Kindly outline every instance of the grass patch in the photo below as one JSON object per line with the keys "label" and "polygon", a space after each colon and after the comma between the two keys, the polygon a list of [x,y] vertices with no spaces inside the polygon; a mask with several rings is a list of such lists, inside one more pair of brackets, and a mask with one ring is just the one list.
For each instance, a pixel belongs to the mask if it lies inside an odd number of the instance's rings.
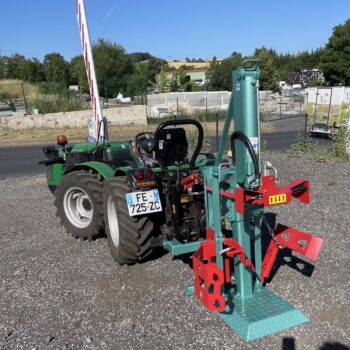
{"label": "grass patch", "polygon": [[23,94],[22,85],[23,83],[23,88],[25,92],[26,98],[34,98],[38,96],[39,92],[39,87],[36,85],[27,82],[23,82],[20,80],[16,80],[12,79],[14,80],[0,80],[0,98],[13,100],[11,99],[23,99]]}
{"label": "grass patch", "polygon": [[[12,129],[8,128],[0,129],[0,144],[11,144],[31,142],[43,143],[46,142],[55,142],[58,135],[65,134],[68,138],[68,140],[86,140],[88,133],[88,127],[72,128],[43,128],[21,129]],[[158,126],[154,124],[142,125],[129,124],[127,125],[121,125],[109,124],[109,134],[111,140],[120,140],[124,141],[133,140],[137,134],[145,131],[154,132]],[[203,123],[204,132],[203,149],[210,149],[211,146],[216,133],[216,123],[211,122],[207,123]],[[183,127],[187,131],[189,145],[195,144],[198,135],[194,126],[187,125]],[[221,134],[222,124],[220,129],[219,127],[219,134]],[[231,125],[230,133],[234,131]]]}
{"label": "grass patch", "polygon": [[40,114],[85,110],[90,108],[89,104],[81,99],[75,94],[69,93],[66,87],[53,83],[40,83],[36,85],[18,80],[0,80],[0,98],[7,100],[23,100],[24,102],[23,89],[26,98],[28,115],[32,113],[33,108],[38,109]]}
{"label": "grass patch", "polygon": [[339,127],[332,136],[329,147],[325,148],[320,147],[317,141],[313,142],[309,135],[298,134],[294,142],[291,147],[290,152],[295,155],[299,156],[303,155],[316,160],[320,162],[326,162],[330,158],[336,159],[338,161],[350,161],[350,134],[346,127]]}

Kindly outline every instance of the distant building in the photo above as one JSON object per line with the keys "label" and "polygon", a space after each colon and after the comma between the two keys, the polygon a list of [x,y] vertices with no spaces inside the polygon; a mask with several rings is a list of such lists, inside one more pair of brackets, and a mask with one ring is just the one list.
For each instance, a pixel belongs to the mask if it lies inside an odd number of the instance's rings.
{"label": "distant building", "polygon": [[[202,69],[194,69],[184,70],[183,72],[189,80],[193,81],[199,86],[201,86],[205,84],[206,80],[206,76],[208,72],[208,69],[204,68]],[[173,75],[179,72],[177,71],[170,71],[168,72],[167,73],[167,77],[169,81],[171,80]]]}

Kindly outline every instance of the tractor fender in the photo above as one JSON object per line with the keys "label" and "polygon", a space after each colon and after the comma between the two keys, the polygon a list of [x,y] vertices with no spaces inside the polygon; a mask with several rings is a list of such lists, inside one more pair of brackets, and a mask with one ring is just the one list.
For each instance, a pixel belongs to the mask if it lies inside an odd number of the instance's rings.
{"label": "tractor fender", "polygon": [[74,171],[83,170],[93,170],[98,173],[106,180],[113,177],[115,173],[115,171],[113,168],[106,164],[101,162],[91,161],[89,162],[81,163],[68,168],[65,173],[69,173]]}
{"label": "tractor fender", "polygon": [[114,177],[115,176],[125,176],[128,170],[133,168],[130,166],[122,166],[115,169]]}

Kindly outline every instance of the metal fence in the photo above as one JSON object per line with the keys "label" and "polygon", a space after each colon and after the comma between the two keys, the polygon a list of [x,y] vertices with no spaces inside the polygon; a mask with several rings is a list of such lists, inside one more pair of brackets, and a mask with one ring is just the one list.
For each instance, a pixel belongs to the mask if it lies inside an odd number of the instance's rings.
{"label": "metal fence", "polygon": [[[299,135],[304,137],[307,133],[308,117],[305,115],[301,116],[296,116],[267,121],[260,121],[261,150],[265,151],[269,150],[273,151],[277,151],[289,149]],[[210,128],[204,127],[210,140],[210,151],[216,152],[220,143],[223,126],[223,120],[218,120],[218,125],[212,126]],[[232,124],[230,131],[232,133],[234,128]],[[226,148],[229,149],[229,143],[227,143]]]}
{"label": "metal fence", "polygon": [[276,151],[289,149],[295,141],[298,136],[306,136],[307,133],[308,117],[306,114],[301,116],[294,116],[277,120],[273,120],[266,122],[262,122],[261,135],[261,140],[263,149]]}
{"label": "metal fence", "polygon": [[[267,91],[259,92],[260,128],[262,145],[264,149],[277,150],[283,150],[289,148],[294,142],[298,135],[306,135],[308,126],[307,107],[308,103],[307,98],[307,94],[287,95],[280,96]],[[151,101],[149,100],[149,107],[154,109],[158,103],[162,102],[161,107],[157,107],[159,112],[158,117],[153,113],[147,114],[153,116],[147,119],[154,123],[158,123],[158,118],[162,120],[176,117],[185,117],[189,116],[203,122],[210,150],[216,152],[222,130],[226,111],[222,106],[228,107],[230,93],[213,92],[209,94],[205,92],[199,93],[179,93],[155,95]],[[189,113],[175,105],[178,103],[181,105],[183,101],[197,107],[196,109],[190,109]]]}
{"label": "metal fence", "polygon": [[[148,95],[147,118],[147,125],[141,126],[136,125],[120,126],[110,126],[110,134],[119,139],[126,140],[132,140],[136,134],[146,131],[150,132],[154,131],[161,122],[167,120],[174,118],[191,118],[199,120],[203,124],[205,135],[203,149],[209,151],[216,152],[219,145],[226,113],[226,109],[221,109],[223,101],[227,110],[229,93],[220,94],[216,92],[209,93],[205,92],[200,93],[173,93],[153,95]],[[298,135],[306,135],[308,120],[306,113],[307,109],[307,95],[301,95],[281,96],[275,95],[270,92],[260,92],[260,122],[261,144],[263,149],[276,150],[284,150],[289,148],[295,141]],[[196,136],[195,130],[187,126],[186,129],[193,143]],[[197,108],[187,111],[176,105],[185,102],[193,107]],[[154,114],[150,109],[157,107],[157,114]],[[233,132],[235,126],[231,125],[230,132]],[[211,108],[219,105],[221,106],[220,108]]]}
{"label": "metal fence", "polygon": [[[277,151],[289,149],[299,135],[306,135],[308,119],[306,115],[300,116],[289,116],[287,117],[284,116],[279,119],[265,120],[260,120],[261,148],[265,150]],[[133,140],[138,133],[145,132],[154,132],[159,124],[163,121],[176,118],[176,114],[160,119],[154,119],[146,125],[134,125],[132,124],[123,126],[117,125],[110,125],[110,135],[114,138],[122,140]],[[224,124],[224,120],[218,112],[215,118],[208,121],[204,119],[199,119],[203,126],[204,130],[204,134],[203,151],[207,151],[216,152],[220,143],[223,128]],[[198,136],[195,127],[185,126],[186,131],[188,135],[188,141],[190,145],[194,145]],[[232,122],[229,131],[231,134],[234,130],[234,126]],[[190,118],[198,119],[195,114]],[[227,143],[226,148],[229,149],[229,143]],[[187,116],[180,116],[184,118]]]}
{"label": "metal fence", "polygon": [[266,98],[260,98],[260,118],[262,122],[276,120],[289,119],[301,116],[305,116],[307,112],[307,95],[306,94],[302,95],[278,96],[272,95]]}

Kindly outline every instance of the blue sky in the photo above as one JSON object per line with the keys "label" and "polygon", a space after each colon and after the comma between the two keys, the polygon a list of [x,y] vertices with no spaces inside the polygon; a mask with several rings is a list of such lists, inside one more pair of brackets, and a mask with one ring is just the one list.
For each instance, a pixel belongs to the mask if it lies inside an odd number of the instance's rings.
{"label": "blue sky", "polygon": [[[325,44],[332,32],[332,28],[350,18],[350,0],[291,0],[287,1],[267,0],[262,1],[208,0],[150,0],[146,1],[130,0],[85,0],[89,21],[92,40],[102,37],[121,44],[128,52],[147,51],[156,56],[166,59],[203,58],[211,58],[215,55],[219,58],[224,58],[236,51],[248,56],[257,47],[265,46],[281,52],[293,52],[315,49]],[[42,59],[45,54],[51,52],[60,52],[67,60],[81,53],[80,43],[75,14],[75,0],[1,0],[0,38],[0,54],[5,55],[20,53],[28,57],[37,57]]]}

